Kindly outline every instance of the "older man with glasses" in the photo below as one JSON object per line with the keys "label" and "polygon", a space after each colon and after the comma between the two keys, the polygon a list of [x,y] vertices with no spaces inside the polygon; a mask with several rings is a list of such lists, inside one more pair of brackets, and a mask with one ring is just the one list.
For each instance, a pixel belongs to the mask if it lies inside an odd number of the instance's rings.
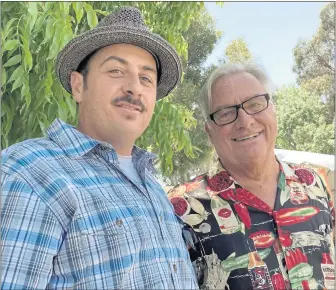
{"label": "older man with glasses", "polygon": [[334,244],[332,239],[334,223],[334,209],[330,194],[322,178],[311,168],[291,164],[278,160],[274,153],[274,149],[277,135],[277,123],[274,106],[272,100],[271,82],[262,68],[252,62],[241,64],[224,64],[215,71],[206,82],[200,94],[200,104],[205,121],[205,130],[218,155],[218,159],[208,172],[172,189],[168,194],[177,214],[190,226],[190,253],[198,278],[201,289],[229,289],[233,290],[252,289],[334,289]]}

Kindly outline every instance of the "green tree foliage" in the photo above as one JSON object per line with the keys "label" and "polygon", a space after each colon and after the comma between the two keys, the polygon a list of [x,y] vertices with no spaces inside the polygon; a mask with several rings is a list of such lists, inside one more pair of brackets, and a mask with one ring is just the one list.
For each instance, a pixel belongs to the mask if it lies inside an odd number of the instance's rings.
{"label": "green tree foliage", "polygon": [[298,75],[297,82],[309,91],[320,96],[325,101],[327,105],[325,114],[327,119],[327,123],[329,124],[333,122],[335,110],[335,87],[334,83],[335,69],[335,2],[332,2],[323,7],[320,13],[320,26],[310,41],[300,41],[294,49],[295,65],[293,69]]}
{"label": "green tree foliage", "polygon": [[173,160],[174,168],[172,175],[165,178],[165,183],[173,185],[188,180],[190,177],[203,172],[206,167],[206,163],[213,158],[213,149],[210,145],[206,134],[204,130],[204,121],[198,103],[198,97],[200,89],[209,73],[215,66],[207,68],[203,67],[203,64],[212,51],[216,43],[221,36],[221,32],[216,30],[214,21],[205,8],[203,8],[198,18],[194,18],[188,30],[183,35],[189,45],[188,50],[188,59],[184,64],[184,81],[176,90],[173,95],[172,101],[176,104],[181,105],[187,108],[197,121],[195,125],[189,132],[191,143],[197,148],[194,159],[189,158],[182,152],[176,153]]}
{"label": "green tree foliage", "polygon": [[238,38],[238,39],[232,41],[227,47],[225,51],[225,54],[228,59],[229,62],[232,62],[237,63],[246,61],[252,59],[252,55],[250,52],[246,43],[242,38]]}
{"label": "green tree foliage", "polygon": [[[1,34],[2,56],[1,75],[2,79],[1,96],[1,147],[3,148],[28,138],[40,137],[52,121],[57,117],[71,124],[76,124],[77,118],[76,105],[72,98],[62,87],[56,77],[54,70],[54,63],[57,55],[67,42],[77,35],[95,26],[102,17],[122,6],[132,5],[138,7],[144,15],[145,21],[154,32],[158,33],[168,40],[177,50],[186,62],[188,55],[188,43],[184,37],[193,19],[197,18],[204,4],[199,2],[27,2],[2,2],[1,7]],[[182,151],[189,157],[193,157],[193,151],[188,132],[195,125],[195,121],[190,111],[179,105],[172,105],[169,97],[158,102],[155,110],[155,114],[149,128],[136,143],[145,148],[150,148],[160,156],[160,168],[164,174],[169,174],[173,168],[172,158],[175,152]]]}
{"label": "green tree foliage", "polygon": [[292,150],[305,151],[328,154],[333,154],[335,149],[334,144],[334,128],[333,124],[327,124],[325,114],[326,105],[322,102],[318,96],[301,88],[291,87],[284,87],[276,92],[276,111],[278,122],[278,136],[276,144],[277,148]]}

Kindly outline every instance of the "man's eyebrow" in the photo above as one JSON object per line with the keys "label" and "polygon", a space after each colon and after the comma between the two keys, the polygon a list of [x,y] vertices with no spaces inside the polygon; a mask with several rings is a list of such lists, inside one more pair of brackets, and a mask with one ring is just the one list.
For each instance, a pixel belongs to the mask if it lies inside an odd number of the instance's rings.
{"label": "man's eyebrow", "polygon": [[[103,64],[111,60],[115,60],[125,65],[129,64],[130,63],[126,60],[120,57],[116,56],[112,56],[114,55],[108,57],[101,63],[100,67],[104,65]],[[157,73],[156,69],[150,66],[149,66],[146,65],[141,67],[143,70],[150,71],[156,74]]]}
{"label": "man's eyebrow", "polygon": [[142,70],[143,69],[147,71],[150,71],[156,74],[157,72],[158,71],[154,68],[150,66],[144,65],[146,66],[142,66]]}
{"label": "man's eyebrow", "polygon": [[128,64],[128,62],[124,59],[120,57],[116,56],[112,56],[114,55],[108,57],[101,63],[100,67],[105,63],[108,61],[113,60],[115,60],[123,64]]}

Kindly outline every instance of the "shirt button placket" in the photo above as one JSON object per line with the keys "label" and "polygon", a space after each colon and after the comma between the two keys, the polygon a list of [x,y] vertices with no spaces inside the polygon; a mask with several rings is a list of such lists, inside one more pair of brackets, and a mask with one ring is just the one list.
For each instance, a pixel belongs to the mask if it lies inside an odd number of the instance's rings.
{"label": "shirt button placket", "polygon": [[173,269],[176,274],[177,271],[177,265],[175,264],[173,264]]}
{"label": "shirt button placket", "polygon": [[120,227],[123,225],[123,221],[121,219],[117,219],[116,221],[116,225]]}

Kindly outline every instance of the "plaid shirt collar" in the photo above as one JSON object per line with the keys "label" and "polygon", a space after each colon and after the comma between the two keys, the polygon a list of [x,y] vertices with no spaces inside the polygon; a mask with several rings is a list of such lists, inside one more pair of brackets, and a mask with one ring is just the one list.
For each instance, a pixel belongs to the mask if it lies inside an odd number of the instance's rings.
{"label": "plaid shirt collar", "polygon": [[[90,152],[94,149],[99,147],[104,150],[111,150],[114,160],[117,161],[117,154],[115,150],[112,145],[105,142],[99,141],[92,138],[82,133],[74,127],[57,118],[54,121],[47,130],[47,134],[49,138],[53,141],[70,157],[76,157],[83,156]],[[140,159],[144,159],[152,163],[153,159],[157,158],[157,155],[142,149],[134,145],[132,150],[132,154],[133,160],[137,163]]]}

